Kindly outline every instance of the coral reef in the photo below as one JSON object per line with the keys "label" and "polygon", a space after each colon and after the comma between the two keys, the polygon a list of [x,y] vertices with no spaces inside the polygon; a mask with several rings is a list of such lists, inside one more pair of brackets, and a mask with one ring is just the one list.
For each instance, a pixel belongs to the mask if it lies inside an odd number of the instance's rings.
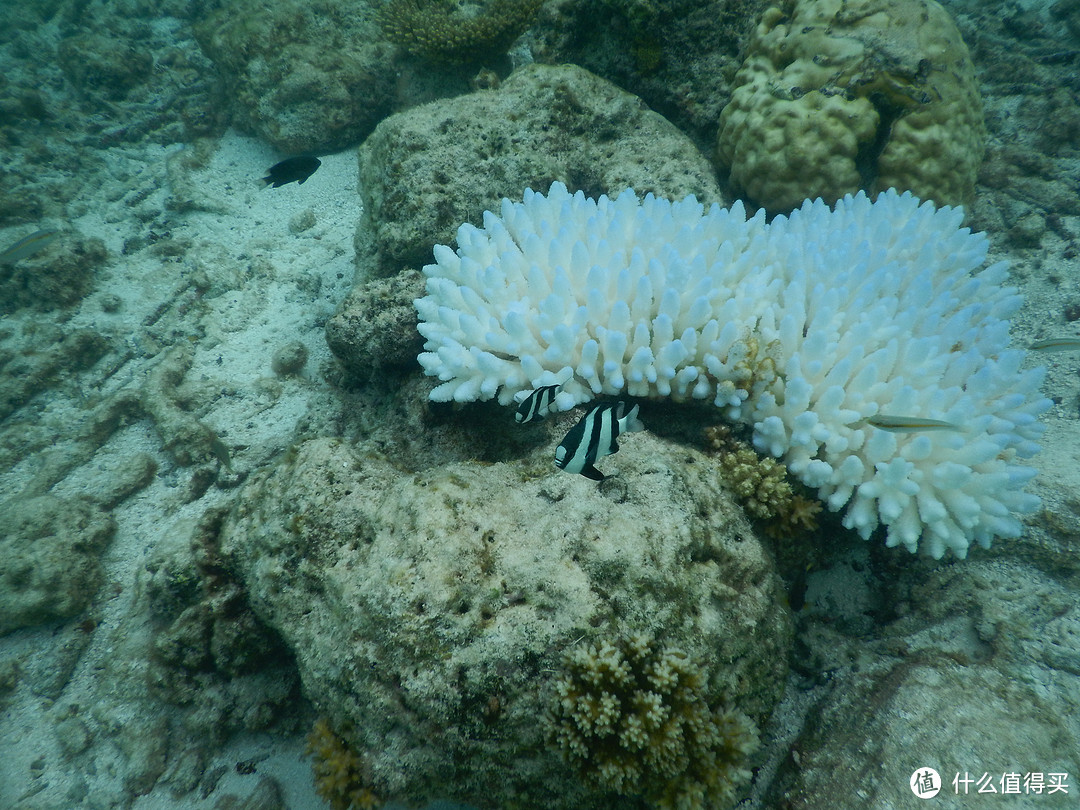
{"label": "coral reef", "polygon": [[[340,440],[314,439],[289,452],[277,468],[250,480],[220,534],[227,567],[241,576],[256,612],[278,631],[296,657],[306,694],[363,763],[363,785],[385,800],[420,805],[439,796],[487,808],[610,809],[610,794],[568,767],[539,720],[550,707],[553,694],[550,674],[582,637],[598,640],[647,635],[681,651],[708,677],[701,692],[710,709],[729,704],[760,722],[783,690],[790,644],[790,618],[772,560],[726,492],[717,468],[704,454],[645,433],[635,437],[641,453],[620,463],[618,475],[601,485],[555,470],[548,445],[505,463],[452,463],[414,473],[402,472],[394,446],[383,448],[393,462]],[[566,418],[552,417],[552,431],[566,430]]]}
{"label": "coral reef", "polygon": [[586,780],[605,791],[646,799],[651,805],[666,810],[721,810],[733,805],[739,785],[751,778],[744,761],[758,746],[757,730],[749,718],[738,712],[711,705],[707,699],[708,674],[682,651],[669,646],[661,647],[645,634],[575,647],[564,656],[564,672],[556,681],[552,719],[554,740],[570,762],[582,772]]}
{"label": "coral reef", "polygon": [[362,760],[332,728],[326,718],[319,718],[308,737],[307,753],[312,759],[312,768],[318,795],[329,804],[332,810],[374,810],[383,804],[366,784]]}
{"label": "coral reef", "polygon": [[975,177],[986,146],[982,107],[968,50],[948,13],[934,0],[790,0],[765,11],[736,80],[731,100],[721,113],[717,150],[733,181],[752,199],[772,211],[786,212],[808,198],[822,197],[830,203],[861,188],[876,191],[893,187],[944,206],[973,202]]}
{"label": "coral reef", "polygon": [[435,245],[435,263],[424,266],[428,295],[415,301],[426,349],[417,358],[427,374],[440,380],[428,396],[434,402],[513,401],[519,392],[557,384],[556,409],[565,410],[603,395],[710,401],[729,419],[750,428],[755,449],[784,460],[788,470],[865,538],[884,525],[887,544],[942,557],[948,549],[963,558],[973,541],[986,549],[995,537],[1019,537],[1020,515],[1035,511],[1039,499],[1022,490],[1036,470],[1015,462],[1038,453],[1037,439],[1045,429],[1037,417],[1052,405],[1039,391],[1046,368],[1023,368],[1026,351],[1010,346],[1008,318],[1023,301],[1008,285],[1005,261],[985,267],[988,238],[961,227],[963,213],[888,190],[871,202],[863,191],[830,207],[819,199],[768,223],[763,210],[748,219],[742,204],[707,209],[692,197],[674,202],[626,190],[616,198],[591,199],[554,182],[546,195],[526,189],[522,203],[504,199],[498,213],[485,212],[483,229],[465,222],[457,231],[458,249]]}
{"label": "coral reef", "polygon": [[446,0],[388,0],[379,12],[379,23],[387,38],[412,53],[432,61],[450,63],[474,62],[502,54],[532,22],[543,0],[483,0],[473,16],[465,16],[457,3]]}

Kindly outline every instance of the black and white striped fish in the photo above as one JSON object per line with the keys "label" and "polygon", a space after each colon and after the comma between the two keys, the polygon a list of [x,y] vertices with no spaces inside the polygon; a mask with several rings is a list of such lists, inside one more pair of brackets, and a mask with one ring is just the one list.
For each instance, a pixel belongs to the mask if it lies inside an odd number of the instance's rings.
{"label": "black and white striped fish", "polygon": [[518,406],[515,416],[517,423],[525,423],[535,420],[542,419],[555,408],[554,401],[562,385],[551,385],[538,388],[529,393]]}
{"label": "black and white striped fish", "polygon": [[641,431],[645,429],[637,417],[639,405],[635,405],[624,415],[624,402],[599,404],[590,410],[585,417],[568,432],[556,449],[555,465],[567,472],[578,473],[593,480],[600,481],[606,477],[593,466],[598,459],[618,451],[617,437],[623,433]]}

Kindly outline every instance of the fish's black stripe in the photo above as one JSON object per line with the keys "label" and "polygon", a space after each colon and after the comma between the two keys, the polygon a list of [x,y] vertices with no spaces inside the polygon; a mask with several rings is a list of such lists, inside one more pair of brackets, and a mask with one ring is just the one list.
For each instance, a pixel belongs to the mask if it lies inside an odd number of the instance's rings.
{"label": "fish's black stripe", "polygon": [[584,466],[592,466],[597,459],[606,419],[605,418],[612,407],[608,405],[599,405],[585,418],[592,421],[589,427],[589,439],[586,452]]}

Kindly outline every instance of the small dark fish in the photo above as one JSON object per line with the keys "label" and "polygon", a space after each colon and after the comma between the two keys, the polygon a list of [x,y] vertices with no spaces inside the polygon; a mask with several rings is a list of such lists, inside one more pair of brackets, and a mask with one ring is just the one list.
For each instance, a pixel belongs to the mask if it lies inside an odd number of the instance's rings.
{"label": "small dark fish", "polygon": [[542,419],[555,408],[554,400],[562,385],[551,385],[538,388],[529,393],[518,406],[514,419],[520,424]]}
{"label": "small dark fish", "polygon": [[58,235],[58,231],[51,229],[40,229],[19,240],[0,253],[0,264],[10,264],[42,250],[54,241]]}
{"label": "small dark fish", "polygon": [[321,165],[321,161],[315,157],[307,156],[299,156],[286,159],[274,165],[268,171],[268,175],[262,179],[267,184],[277,188],[294,181],[302,185]]}
{"label": "small dark fish", "polygon": [[641,431],[644,427],[637,417],[639,405],[635,405],[624,417],[624,402],[599,404],[589,411],[583,419],[568,432],[556,449],[555,465],[567,472],[578,473],[592,480],[601,481],[606,477],[593,466],[597,459],[619,451],[616,439],[621,433]]}
{"label": "small dark fish", "polygon": [[232,472],[231,465],[231,457],[228,448],[220,438],[215,434],[212,438],[210,444],[210,449],[213,455],[226,470],[230,473]]}

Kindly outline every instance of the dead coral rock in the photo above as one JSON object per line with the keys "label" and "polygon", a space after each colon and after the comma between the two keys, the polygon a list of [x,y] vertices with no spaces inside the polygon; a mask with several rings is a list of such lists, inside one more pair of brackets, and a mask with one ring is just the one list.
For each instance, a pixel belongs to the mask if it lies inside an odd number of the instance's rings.
{"label": "dead coral rock", "polygon": [[263,137],[282,152],[331,151],[359,142],[392,108],[395,91],[395,70],[391,58],[393,47],[381,37],[370,5],[333,0],[318,3],[286,2],[268,4],[259,0],[237,0],[210,14],[194,28],[200,46],[215,63],[230,90],[239,124]]}
{"label": "dead coral rock", "polygon": [[216,461],[223,466],[228,463],[227,451],[215,432],[193,414],[181,407],[178,401],[179,395],[177,389],[193,362],[193,349],[186,345],[180,345],[169,351],[162,360],[150,373],[148,382],[143,391],[142,405],[153,418],[162,438],[164,448],[180,466],[206,465]]}
{"label": "dead coral rock", "polygon": [[165,548],[159,548],[147,566],[150,577],[146,585],[150,611],[157,627],[149,669],[150,680],[157,698],[185,708],[184,726],[203,744],[222,740],[235,731],[265,729],[283,717],[294,698],[297,684],[295,666],[275,635],[256,619],[242,590],[224,566],[216,546],[223,509],[208,510],[193,526],[177,526],[177,534]]}
{"label": "dead coral rock", "polygon": [[515,72],[495,90],[431,103],[395,115],[380,124],[360,149],[360,189],[364,204],[360,230],[371,234],[375,255],[358,254],[358,261],[379,276],[393,275],[406,266],[418,268],[430,261],[434,243],[450,244],[461,222],[481,223],[483,210],[497,210],[502,197],[519,199],[525,187],[544,192],[555,179],[590,196],[619,193],[627,187],[677,199],[692,193],[705,203],[722,199],[710,164],[689,139],[639,99],[579,67],[532,64]]}
{"label": "dead coral rock", "polygon": [[55,242],[40,253],[21,260],[13,265],[0,265],[0,312],[11,312],[24,307],[47,311],[77,304],[92,291],[95,273],[107,262],[108,254],[103,242],[95,237],[86,237],[74,232],[60,234]]}
{"label": "dead coral rock", "polygon": [[58,61],[67,78],[83,93],[112,100],[122,99],[132,88],[146,81],[151,74],[153,63],[151,55],[147,52],[136,48],[123,38],[88,32],[69,37],[60,42],[57,51]]}
{"label": "dead coral rock", "polygon": [[113,518],[83,500],[65,500],[48,495],[28,499],[12,499],[0,504],[0,561],[0,635],[53,620],[73,617],[84,610],[99,588],[103,577],[99,556],[116,530]]}
{"label": "dead coral rock", "polygon": [[566,651],[579,644],[645,633],[686,654],[709,675],[701,694],[759,721],[769,713],[783,690],[791,641],[790,617],[772,561],[726,493],[717,471],[702,454],[641,434],[628,439],[618,458],[618,474],[600,484],[552,469],[547,447],[522,461],[454,463],[410,474],[341,440],[309,440],[246,487],[222,528],[221,546],[226,564],[242,578],[255,611],[280,633],[297,658],[306,693],[360,758],[371,791],[381,797],[415,805],[442,796],[488,808],[541,807],[557,810],[611,808],[611,797],[568,768],[543,723]]}
{"label": "dead coral rock", "polygon": [[587,69],[643,99],[651,107],[694,138],[703,150],[712,151],[720,112],[730,99],[733,79],[757,20],[766,7],[776,4],[767,0],[550,0],[544,5],[538,22],[527,36],[537,61],[552,64],[571,63]]}
{"label": "dead coral rock", "polygon": [[41,349],[0,354],[0,419],[9,415],[27,403],[30,398],[54,385],[65,374],[87,369],[95,364],[108,350],[108,342],[101,334],[89,329],[79,329],[66,334],[61,333],[57,340]]}
{"label": "dead coral rock", "polygon": [[418,318],[413,300],[424,295],[424,278],[417,270],[407,270],[388,279],[374,279],[356,286],[343,302],[340,312],[328,321],[326,331],[328,345],[338,359],[353,373],[364,380],[389,369],[418,369],[417,358],[424,342],[417,329]]}

